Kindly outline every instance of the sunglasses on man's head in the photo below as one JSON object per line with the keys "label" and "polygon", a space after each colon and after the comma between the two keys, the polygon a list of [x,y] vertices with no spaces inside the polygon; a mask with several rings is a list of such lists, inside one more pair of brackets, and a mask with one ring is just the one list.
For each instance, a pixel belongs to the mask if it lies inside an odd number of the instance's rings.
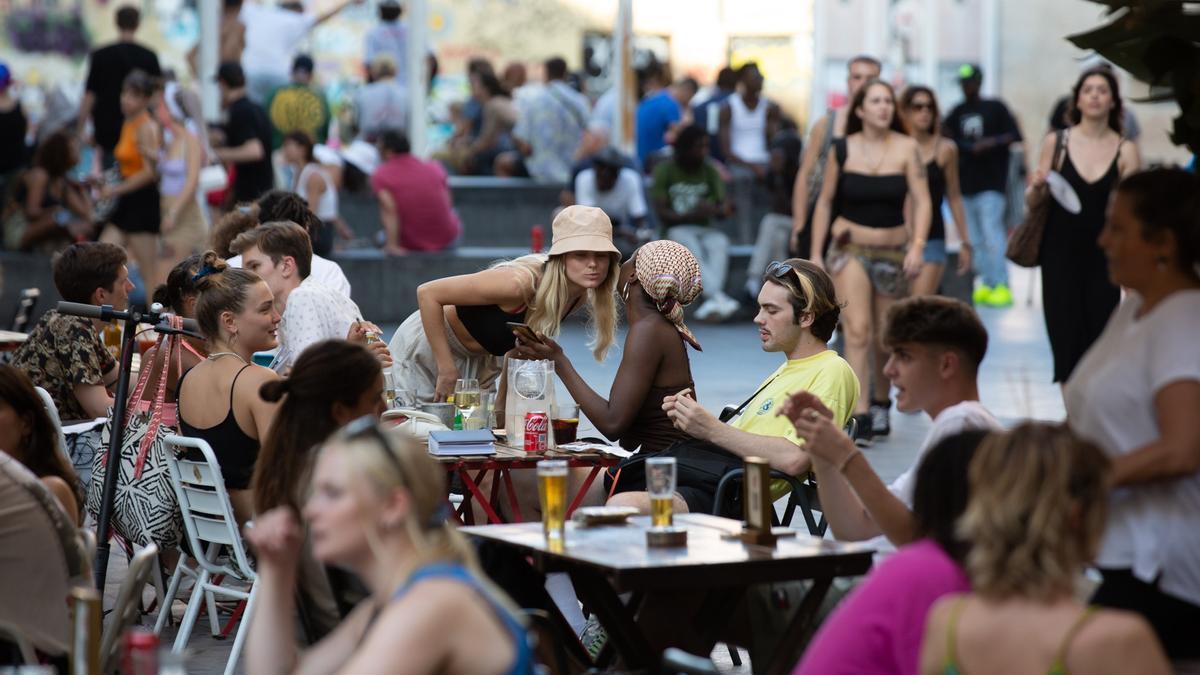
{"label": "sunglasses on man's head", "polygon": [[766,274],[776,278],[783,278],[795,271],[791,265],[785,262],[775,261],[770,263],[766,269]]}

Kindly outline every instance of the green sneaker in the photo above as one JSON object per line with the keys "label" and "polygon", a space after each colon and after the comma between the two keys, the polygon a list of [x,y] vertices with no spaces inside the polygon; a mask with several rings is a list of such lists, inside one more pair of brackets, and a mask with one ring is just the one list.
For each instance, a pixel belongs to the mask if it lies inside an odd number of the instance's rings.
{"label": "green sneaker", "polygon": [[972,298],[974,304],[978,305],[987,303],[992,293],[992,288],[982,284],[974,290]]}
{"label": "green sneaker", "polygon": [[580,640],[586,650],[593,660],[597,658],[607,642],[608,637],[604,627],[599,623],[598,619],[594,613],[588,619],[580,636]]}
{"label": "green sneaker", "polygon": [[992,289],[985,302],[988,306],[995,307],[1010,307],[1013,303],[1013,297],[1009,288],[1004,284],[999,284]]}

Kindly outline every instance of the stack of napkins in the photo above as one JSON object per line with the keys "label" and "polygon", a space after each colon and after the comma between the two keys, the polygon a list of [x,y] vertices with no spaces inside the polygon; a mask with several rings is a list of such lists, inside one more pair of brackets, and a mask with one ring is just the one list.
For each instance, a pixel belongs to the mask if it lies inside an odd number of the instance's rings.
{"label": "stack of napkins", "polygon": [[428,441],[428,448],[430,453],[437,456],[475,456],[495,454],[495,446],[493,433],[489,430],[437,430],[429,432]]}

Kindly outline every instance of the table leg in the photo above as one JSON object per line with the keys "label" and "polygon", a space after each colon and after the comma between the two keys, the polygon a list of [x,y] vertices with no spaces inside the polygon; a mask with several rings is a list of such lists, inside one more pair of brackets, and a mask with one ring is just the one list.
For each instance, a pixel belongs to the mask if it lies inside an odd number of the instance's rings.
{"label": "table leg", "polygon": [[654,669],[658,661],[645,636],[637,625],[631,608],[622,603],[616,592],[603,576],[590,570],[575,567],[569,573],[576,591],[584,602],[599,618],[607,633],[608,637],[624,661],[624,665],[628,670]]}
{"label": "table leg", "polygon": [[566,518],[570,519],[575,510],[579,507],[590,487],[603,467],[596,466],[592,468],[569,507],[566,513]]}
{"label": "table leg", "polygon": [[500,470],[501,475],[508,498],[512,518],[512,522],[519,523],[523,522],[523,519],[516,492],[514,489],[510,471],[506,468]]}
{"label": "table leg", "polygon": [[724,630],[733,616],[738,604],[746,595],[746,587],[713,589],[709,592],[697,613],[693,623],[696,633],[702,641],[709,653],[721,637]]}
{"label": "table leg", "polygon": [[764,672],[770,675],[790,673],[801,656],[809,638],[816,628],[815,621],[817,613],[833,581],[833,577],[813,578],[811,588],[805,596],[775,649]]}
{"label": "table leg", "polygon": [[[470,494],[479,501],[481,507],[487,516],[489,524],[500,524],[504,522],[492,507],[490,502],[477,485],[476,481],[486,473],[486,470],[481,470],[473,481],[465,470],[460,470],[460,475]],[[467,504],[466,494],[464,496],[464,504]]]}

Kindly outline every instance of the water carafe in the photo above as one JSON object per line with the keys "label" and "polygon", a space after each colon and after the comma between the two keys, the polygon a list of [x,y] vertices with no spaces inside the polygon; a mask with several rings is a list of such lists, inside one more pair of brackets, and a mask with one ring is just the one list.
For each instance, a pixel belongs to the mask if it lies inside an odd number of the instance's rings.
{"label": "water carafe", "polygon": [[[553,417],[555,406],[555,377],[554,362],[547,360],[526,360],[509,358],[508,371],[505,426],[509,445],[518,448],[524,448],[525,414],[531,411],[544,411],[548,416]],[[552,430],[548,428],[547,448],[554,448],[554,442]]]}

